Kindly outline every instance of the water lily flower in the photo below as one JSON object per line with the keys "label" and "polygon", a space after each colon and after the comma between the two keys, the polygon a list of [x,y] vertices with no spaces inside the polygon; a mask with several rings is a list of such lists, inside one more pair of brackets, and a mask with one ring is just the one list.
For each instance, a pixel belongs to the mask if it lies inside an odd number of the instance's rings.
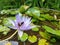
{"label": "water lily flower", "polygon": [[19,13],[19,14],[16,15],[16,20],[10,20],[10,22],[11,22],[13,26],[8,26],[13,29],[17,29],[18,31],[18,35],[21,37],[23,35],[23,31],[25,31],[26,29],[26,31],[31,29],[32,28],[37,27],[32,25],[31,24],[31,18],[30,18],[26,16],[21,16],[23,15]]}

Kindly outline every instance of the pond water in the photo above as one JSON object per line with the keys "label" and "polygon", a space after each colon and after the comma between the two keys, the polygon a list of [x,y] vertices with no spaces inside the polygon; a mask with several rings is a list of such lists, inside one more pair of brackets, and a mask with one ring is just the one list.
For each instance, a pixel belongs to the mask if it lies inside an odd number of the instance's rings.
{"label": "pond water", "polygon": [[[60,29],[55,25],[50,22],[52,21],[39,21],[38,23],[40,26],[45,25],[52,27],[53,29],[57,28]],[[0,34],[0,40],[6,39],[7,38],[11,36],[15,31],[14,29],[14,32],[12,28],[11,30],[6,36],[2,34]],[[41,37],[42,38],[39,34],[39,32],[35,32],[30,30],[31,31],[23,31],[25,32],[29,35],[36,35],[38,39],[39,38]],[[53,16],[53,15],[57,15],[57,18],[60,19],[60,15],[59,17],[60,13],[58,11],[58,14],[55,10],[55,12],[51,10],[48,12],[44,12],[45,14],[48,13]],[[17,34],[12,38],[11,37],[10,41],[15,41],[19,42],[19,45],[23,45],[24,43],[24,42],[18,41],[18,34]],[[33,43],[31,43],[27,40],[25,43],[27,45],[37,45],[38,43],[39,42]],[[60,40],[58,38],[56,43],[53,44],[56,45],[60,45]],[[42,31],[45,29],[41,28],[39,29]],[[4,18],[7,16],[2,16]]]}

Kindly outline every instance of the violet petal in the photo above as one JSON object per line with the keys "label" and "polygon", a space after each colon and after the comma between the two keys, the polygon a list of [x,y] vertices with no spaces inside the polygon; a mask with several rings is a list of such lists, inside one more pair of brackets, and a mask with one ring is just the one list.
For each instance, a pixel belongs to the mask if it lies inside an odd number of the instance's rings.
{"label": "violet petal", "polygon": [[13,29],[17,29],[17,28],[13,26],[9,26],[9,28]]}
{"label": "violet petal", "polygon": [[10,23],[14,26],[15,26],[15,22],[12,20],[8,19]]}
{"label": "violet petal", "polygon": [[18,29],[18,34],[20,38],[22,37],[23,33],[23,31],[19,30]]}
{"label": "violet petal", "polygon": [[21,18],[20,14],[17,14],[16,17],[16,21],[19,23],[21,23],[22,16]]}

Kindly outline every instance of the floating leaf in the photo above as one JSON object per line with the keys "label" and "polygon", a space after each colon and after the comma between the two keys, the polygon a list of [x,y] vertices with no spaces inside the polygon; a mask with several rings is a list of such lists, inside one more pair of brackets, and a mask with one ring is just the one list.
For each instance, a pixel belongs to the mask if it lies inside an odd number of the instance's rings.
{"label": "floating leaf", "polygon": [[49,20],[54,20],[54,17],[50,16],[52,15],[46,14],[41,14],[41,17],[46,19]]}
{"label": "floating leaf", "polygon": [[18,13],[19,11],[15,9],[11,9],[13,10],[2,10],[1,12],[2,16],[4,14],[9,14],[14,15]]}
{"label": "floating leaf", "polygon": [[21,40],[23,42],[27,40],[28,38],[28,34],[26,33],[24,33],[21,38],[19,36],[19,40]]}
{"label": "floating leaf", "polygon": [[29,9],[28,10],[26,13],[27,14],[30,16],[34,16],[32,17],[36,18],[40,16],[40,12],[39,8],[35,7]]}
{"label": "floating leaf", "polygon": [[37,19],[40,19],[38,20],[45,21],[46,19],[41,17]]}
{"label": "floating leaf", "polygon": [[32,22],[36,22],[37,20],[36,19],[32,19]]}
{"label": "floating leaf", "polygon": [[0,32],[3,32],[4,35],[8,35],[6,34],[11,30],[5,26],[0,25]]}
{"label": "floating leaf", "polygon": [[48,40],[44,39],[40,39],[38,43],[38,45],[49,45],[49,43],[45,42]]}
{"label": "floating leaf", "polygon": [[17,10],[10,10],[9,14],[14,15],[20,12]]}
{"label": "floating leaf", "polygon": [[46,31],[50,33],[55,35],[60,36],[60,30],[55,30],[48,26],[44,25],[45,26],[42,26]]}
{"label": "floating leaf", "polygon": [[33,36],[29,36],[28,41],[32,43],[33,43],[37,42],[37,38],[34,34]]}
{"label": "floating leaf", "polygon": [[46,32],[39,31],[41,32],[39,32],[40,36],[42,36],[44,38],[49,40],[51,37],[51,35]]}
{"label": "floating leaf", "polygon": [[3,20],[0,20],[0,24],[2,21]]}
{"label": "floating leaf", "polygon": [[10,21],[9,23],[10,19],[15,20],[15,17],[7,17],[9,18],[4,18],[3,21],[3,25],[8,26],[12,26],[11,22]]}
{"label": "floating leaf", "polygon": [[18,10],[19,12],[24,13],[29,7],[30,6],[22,5]]}
{"label": "floating leaf", "polygon": [[2,16],[4,14],[9,14],[10,10],[2,10],[1,12]]}
{"label": "floating leaf", "polygon": [[33,28],[32,27],[32,31],[39,31],[39,28],[37,27]]}

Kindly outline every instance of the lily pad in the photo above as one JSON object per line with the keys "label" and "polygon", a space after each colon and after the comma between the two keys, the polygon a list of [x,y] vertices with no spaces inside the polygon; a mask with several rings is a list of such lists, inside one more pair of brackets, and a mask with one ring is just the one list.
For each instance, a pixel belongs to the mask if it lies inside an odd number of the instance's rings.
{"label": "lily pad", "polygon": [[13,25],[11,23],[10,20],[10,19],[15,20],[15,17],[7,17],[9,18],[4,18],[3,21],[3,25],[8,26],[8,27]]}
{"label": "lily pad", "polygon": [[39,28],[37,27],[33,28],[32,27],[32,31],[39,31]]}
{"label": "lily pad", "polygon": [[32,22],[36,22],[38,20],[36,19],[32,19]]}
{"label": "lily pad", "polygon": [[54,17],[48,14],[41,14],[41,17],[46,19],[47,20],[54,20]]}
{"label": "lily pad", "polygon": [[11,30],[5,26],[0,25],[0,33],[1,31],[4,35],[8,35],[6,34]]}
{"label": "lily pad", "polygon": [[19,11],[15,9],[11,9],[13,10],[2,10],[1,12],[2,16],[3,14],[7,14],[10,15],[8,14],[14,15],[18,13]]}
{"label": "lily pad", "polygon": [[40,35],[41,36],[46,39],[48,40],[52,37],[51,36],[49,33],[40,31],[39,33]]}
{"label": "lily pad", "polygon": [[10,10],[2,10],[1,12],[2,16],[4,14],[9,14]]}
{"label": "lily pad", "polygon": [[38,44],[39,45],[49,45],[49,43],[45,42],[48,40],[44,39],[39,39]]}
{"label": "lily pad", "polygon": [[22,5],[18,10],[19,12],[24,13],[29,7],[30,6]]}
{"label": "lily pad", "polygon": [[11,10],[9,13],[9,14],[14,15],[18,13],[20,11],[16,10]]}
{"label": "lily pad", "polygon": [[28,38],[28,34],[26,33],[24,33],[20,39],[20,36],[18,40],[21,40],[23,42],[27,40]]}
{"label": "lily pad", "polygon": [[33,43],[37,42],[37,38],[34,34],[33,36],[29,36],[28,41],[32,43]]}
{"label": "lily pad", "polygon": [[34,16],[32,17],[36,18],[40,16],[40,12],[39,8],[35,7],[29,9],[28,10],[26,13],[27,14],[30,16]]}
{"label": "lily pad", "polygon": [[48,26],[44,25],[45,26],[42,26],[45,30],[46,31],[49,33],[59,36],[60,36],[60,30],[55,30]]}
{"label": "lily pad", "polygon": [[0,20],[0,24],[2,21],[3,20]]}

